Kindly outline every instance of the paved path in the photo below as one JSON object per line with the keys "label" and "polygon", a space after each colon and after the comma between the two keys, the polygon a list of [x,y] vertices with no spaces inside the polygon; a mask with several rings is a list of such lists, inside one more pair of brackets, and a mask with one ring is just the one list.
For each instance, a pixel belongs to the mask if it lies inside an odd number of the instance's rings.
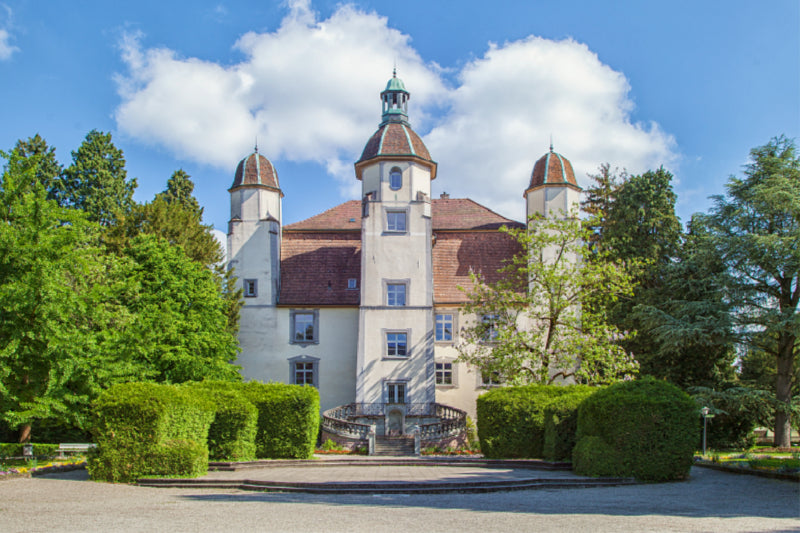
{"label": "paved path", "polygon": [[[800,531],[800,484],[693,468],[688,482],[601,488],[563,489],[477,494],[351,496],[245,492],[234,490],[151,488],[90,482],[82,471],[0,482],[0,531],[5,532],[131,532],[154,531],[185,532],[212,531],[328,532],[349,531],[469,532],[587,531],[709,531],[732,532]],[[411,476],[416,479],[436,477],[427,467],[391,467],[393,475]],[[374,476],[376,471],[362,467],[339,467],[327,469],[354,476],[358,473]],[[454,471],[448,468],[441,474],[450,476]]]}

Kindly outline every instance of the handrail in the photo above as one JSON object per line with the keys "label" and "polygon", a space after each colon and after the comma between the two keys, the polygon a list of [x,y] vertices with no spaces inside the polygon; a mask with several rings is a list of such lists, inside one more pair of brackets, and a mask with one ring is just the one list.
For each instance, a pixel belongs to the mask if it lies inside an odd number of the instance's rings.
{"label": "handrail", "polygon": [[403,407],[406,416],[434,416],[440,419],[436,422],[418,425],[421,440],[433,440],[449,437],[456,436],[466,430],[466,412],[446,405],[435,403],[418,403],[396,404],[376,403],[372,404],[364,403],[352,403],[333,408],[324,412],[322,416],[322,428],[331,433],[346,437],[367,440],[371,429],[372,425],[353,421],[349,419],[360,416],[384,416],[391,406]]}

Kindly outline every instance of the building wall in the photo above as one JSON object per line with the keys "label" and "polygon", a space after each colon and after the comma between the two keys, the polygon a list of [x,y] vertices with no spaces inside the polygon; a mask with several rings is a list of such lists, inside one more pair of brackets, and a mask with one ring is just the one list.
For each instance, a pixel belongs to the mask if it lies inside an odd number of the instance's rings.
{"label": "building wall", "polygon": [[241,352],[237,361],[242,367],[241,373],[246,380],[273,381],[292,383],[293,379],[290,358],[309,357],[317,360],[317,379],[323,411],[337,406],[354,402],[356,385],[356,358],[358,315],[358,308],[297,308],[318,312],[318,343],[306,344],[291,344],[291,311],[295,308],[246,306],[242,309],[239,335]]}

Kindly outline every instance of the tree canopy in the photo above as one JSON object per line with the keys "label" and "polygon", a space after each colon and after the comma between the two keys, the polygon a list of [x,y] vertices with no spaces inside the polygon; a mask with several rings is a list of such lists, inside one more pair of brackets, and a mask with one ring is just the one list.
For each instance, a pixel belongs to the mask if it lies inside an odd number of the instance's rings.
{"label": "tree canopy", "polygon": [[782,406],[775,413],[775,445],[789,447],[793,383],[796,374],[797,354],[800,335],[800,315],[797,310],[800,299],[800,180],[800,161],[793,141],[782,136],[772,139],[768,144],[750,150],[751,161],[745,168],[743,178],[731,177],[728,182],[726,196],[713,196],[714,204],[709,213],[698,220],[707,228],[706,245],[717,254],[728,274],[725,283],[725,296],[732,306],[731,318],[735,324],[739,340],[750,349],[768,354],[775,359],[776,369],[775,393]]}
{"label": "tree canopy", "polygon": [[531,219],[528,229],[506,229],[521,245],[522,250],[502,271],[506,276],[492,285],[483,283],[480,274],[473,273],[474,286],[468,293],[470,301],[464,310],[478,319],[463,328],[459,346],[460,360],[473,364],[483,372],[494,374],[507,383],[551,383],[559,379],[575,379],[580,382],[595,384],[609,383],[634,374],[638,365],[618,343],[626,335],[609,323],[606,314],[607,302],[631,293],[632,287],[628,274],[616,264],[596,258],[588,262],[589,251],[588,243],[590,233],[575,216]]}

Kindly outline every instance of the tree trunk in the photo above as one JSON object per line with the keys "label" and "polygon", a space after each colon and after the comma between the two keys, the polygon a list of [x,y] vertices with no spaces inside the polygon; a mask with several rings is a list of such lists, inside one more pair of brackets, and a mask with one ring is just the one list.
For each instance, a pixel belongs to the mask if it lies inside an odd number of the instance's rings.
{"label": "tree trunk", "polygon": [[18,443],[24,444],[30,442],[31,438],[31,424],[27,423],[20,426],[19,431],[19,438]]}
{"label": "tree trunk", "polygon": [[774,446],[787,448],[791,446],[791,416],[790,409],[792,396],[791,391],[795,336],[788,334],[780,334],[779,341],[777,359],[776,396],[777,400],[785,405],[775,413]]}

